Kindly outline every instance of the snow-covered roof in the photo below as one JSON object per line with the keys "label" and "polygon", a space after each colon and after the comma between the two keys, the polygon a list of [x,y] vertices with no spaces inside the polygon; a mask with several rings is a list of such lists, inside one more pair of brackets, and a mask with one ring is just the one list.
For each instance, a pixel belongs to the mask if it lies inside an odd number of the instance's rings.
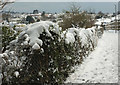
{"label": "snow-covered roof", "polygon": [[98,25],[101,25],[102,23],[106,25],[112,21],[110,18],[100,18],[102,19],[97,19],[97,22],[94,24]]}
{"label": "snow-covered roof", "polygon": [[13,21],[17,21],[22,19],[19,18],[15,18],[11,19]]}

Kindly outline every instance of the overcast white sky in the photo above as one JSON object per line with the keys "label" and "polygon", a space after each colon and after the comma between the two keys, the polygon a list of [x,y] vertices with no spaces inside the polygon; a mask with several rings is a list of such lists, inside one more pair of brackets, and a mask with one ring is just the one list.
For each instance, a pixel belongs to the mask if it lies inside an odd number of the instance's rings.
{"label": "overcast white sky", "polygon": [[16,2],[116,2],[120,1],[120,0],[16,0]]}

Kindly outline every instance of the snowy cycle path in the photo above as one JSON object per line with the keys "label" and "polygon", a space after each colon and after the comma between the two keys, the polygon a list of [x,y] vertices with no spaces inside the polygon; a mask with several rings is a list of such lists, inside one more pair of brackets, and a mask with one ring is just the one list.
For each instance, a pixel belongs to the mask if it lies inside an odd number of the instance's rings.
{"label": "snowy cycle path", "polygon": [[105,32],[104,33],[101,39],[99,39],[98,44],[98,45],[92,53],[84,60],[82,64],[75,67],[75,72],[70,75],[67,79],[65,83],[117,83],[118,81],[118,33],[112,32],[114,31],[111,31],[107,32],[109,31]]}

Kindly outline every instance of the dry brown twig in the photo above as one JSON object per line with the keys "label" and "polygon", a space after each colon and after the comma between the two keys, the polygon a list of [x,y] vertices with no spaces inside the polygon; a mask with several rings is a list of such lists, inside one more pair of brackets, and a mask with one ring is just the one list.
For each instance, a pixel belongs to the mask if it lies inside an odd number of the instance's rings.
{"label": "dry brown twig", "polygon": [[2,10],[7,4],[14,3],[16,1],[14,0],[0,0],[0,10]]}

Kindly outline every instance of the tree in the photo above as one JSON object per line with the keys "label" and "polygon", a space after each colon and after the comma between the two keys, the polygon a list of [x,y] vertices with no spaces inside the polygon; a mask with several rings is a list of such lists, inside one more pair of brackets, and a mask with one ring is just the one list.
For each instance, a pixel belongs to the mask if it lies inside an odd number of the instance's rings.
{"label": "tree", "polygon": [[59,23],[59,24],[63,29],[64,30],[65,30],[72,27],[89,28],[92,27],[94,24],[94,17],[90,16],[92,15],[90,14],[86,11],[84,11],[80,13],[79,14],[80,10],[80,7],[78,6],[74,3],[72,3],[72,5],[70,7],[70,11],[64,10],[65,14],[62,18],[63,20],[64,21]]}
{"label": "tree", "polygon": [[89,8],[87,12],[90,14],[95,14],[95,10],[90,8],[90,10]]}
{"label": "tree", "polygon": [[38,14],[38,10],[34,10],[33,13],[34,14]]}
{"label": "tree", "polygon": [[41,15],[41,16],[45,16],[45,11],[43,11]]}
{"label": "tree", "polygon": [[35,21],[32,16],[27,16],[26,18],[26,22],[27,21],[30,23],[34,23]]}
{"label": "tree", "polygon": [[101,11],[99,11],[97,15],[96,14],[95,19],[98,19],[104,17],[104,13]]}
{"label": "tree", "polygon": [[[0,51],[2,51],[2,46],[4,45],[3,49],[4,48],[3,50],[7,49],[6,48],[6,43],[9,42],[11,42],[9,41],[11,40],[10,35],[8,39],[10,40],[4,41],[4,40],[8,38],[4,37],[3,38],[4,34],[7,35],[9,34],[5,34],[8,33],[7,28],[6,31],[3,31],[4,27],[1,28],[0,29],[0,39],[1,37],[0,42]],[[2,9],[7,5],[11,3],[15,2],[15,0],[0,0],[0,13]],[[3,14],[1,12],[0,14],[0,20],[1,18],[0,22],[2,22],[3,18]],[[4,18],[6,18],[8,20],[7,16],[8,17],[6,14]],[[5,44],[3,44],[4,42]],[[10,30],[9,31],[10,33]],[[1,43],[2,43],[2,44],[1,45]]]}
{"label": "tree", "polygon": [[66,29],[70,28],[74,26],[75,27],[88,28],[92,27],[94,24],[94,20],[92,20],[92,16],[87,14],[88,13],[83,13],[76,15],[70,17],[72,18],[65,18],[63,19],[63,23],[61,23],[61,27],[64,29]]}
{"label": "tree", "polygon": [[2,13],[2,19],[7,21],[8,23],[11,16],[9,13]]}
{"label": "tree", "polygon": [[69,8],[71,9],[67,10],[64,10],[63,8],[63,12],[67,14],[68,14],[72,13],[73,15],[78,14],[79,14],[80,10],[80,6],[78,6],[74,3],[72,3]]}
{"label": "tree", "polygon": [[70,11],[74,14],[78,14],[80,10],[80,7],[75,5],[75,3],[72,3],[71,8],[70,6]]}
{"label": "tree", "polygon": [[8,4],[15,2],[15,0],[1,0],[3,1],[0,0],[0,10],[1,10]]}

